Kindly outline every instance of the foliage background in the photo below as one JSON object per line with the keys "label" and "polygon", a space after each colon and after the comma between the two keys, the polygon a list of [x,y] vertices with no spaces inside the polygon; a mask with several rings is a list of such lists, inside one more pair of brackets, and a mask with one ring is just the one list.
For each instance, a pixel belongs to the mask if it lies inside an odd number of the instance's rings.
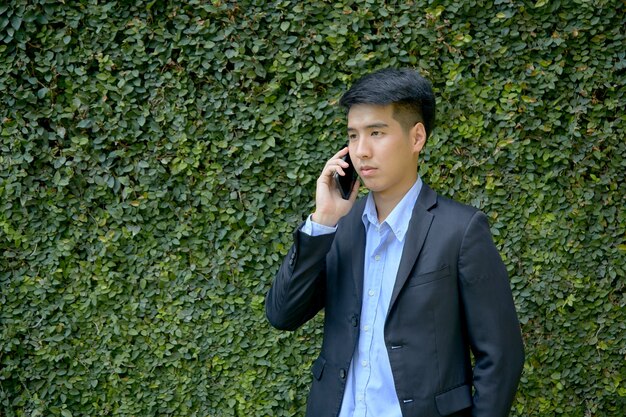
{"label": "foliage background", "polygon": [[438,97],[438,127],[427,145],[420,173],[435,190],[484,209],[508,269],[525,338],[528,357],[513,416],[618,416],[626,411],[626,238],[625,183],[625,2],[616,0],[251,1],[95,1],[11,0],[0,8],[0,416],[301,416],[310,380],[309,367],[321,343],[319,318],[293,334],[271,330],[264,317],[264,295],[290,243],[292,230],[312,208],[315,177],[326,159],[344,142],[344,116],[335,104],[347,85],[363,74],[385,66],[413,66],[432,80]]}

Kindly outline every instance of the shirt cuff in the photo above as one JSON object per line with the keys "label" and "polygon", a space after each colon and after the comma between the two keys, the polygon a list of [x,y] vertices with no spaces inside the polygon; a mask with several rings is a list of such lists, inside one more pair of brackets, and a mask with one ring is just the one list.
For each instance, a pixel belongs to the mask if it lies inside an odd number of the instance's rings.
{"label": "shirt cuff", "polygon": [[301,229],[302,232],[310,236],[317,236],[329,234],[336,232],[338,226],[331,227],[320,224],[312,221],[310,214]]}

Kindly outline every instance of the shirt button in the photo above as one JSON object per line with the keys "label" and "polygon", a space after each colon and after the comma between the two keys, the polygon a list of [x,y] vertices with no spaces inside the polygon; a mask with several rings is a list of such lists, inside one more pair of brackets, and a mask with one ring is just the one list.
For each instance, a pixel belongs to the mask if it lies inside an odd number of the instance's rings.
{"label": "shirt button", "polygon": [[343,380],[346,378],[346,370],[342,368],[341,370],[340,368],[339,375],[340,379]]}
{"label": "shirt button", "polygon": [[365,325],[364,327],[364,331],[368,332],[370,328],[368,325]]}
{"label": "shirt button", "polygon": [[376,255],[375,258],[376,261],[380,261],[381,258],[380,255]]}
{"label": "shirt button", "polygon": [[367,367],[368,363],[368,362],[364,360],[363,362],[362,360],[362,365],[363,367]]}
{"label": "shirt button", "polygon": [[368,295],[370,296],[374,296],[375,292],[373,290],[369,290]]}

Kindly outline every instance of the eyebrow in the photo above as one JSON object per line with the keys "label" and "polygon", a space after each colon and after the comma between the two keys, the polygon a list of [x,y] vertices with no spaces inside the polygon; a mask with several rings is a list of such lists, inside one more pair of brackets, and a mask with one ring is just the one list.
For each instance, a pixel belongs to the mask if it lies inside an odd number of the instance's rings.
{"label": "eyebrow", "polygon": [[[383,122],[377,122],[379,123],[375,123],[365,126],[365,129],[381,128],[385,128],[389,125]],[[348,127],[347,130],[350,131],[355,131],[358,130],[352,127]]]}

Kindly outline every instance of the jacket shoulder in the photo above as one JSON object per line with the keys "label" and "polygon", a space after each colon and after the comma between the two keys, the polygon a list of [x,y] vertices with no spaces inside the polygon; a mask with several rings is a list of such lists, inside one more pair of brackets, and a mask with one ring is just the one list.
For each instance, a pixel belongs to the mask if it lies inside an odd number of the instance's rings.
{"label": "jacket shoulder", "polygon": [[418,198],[417,204],[436,215],[448,217],[455,219],[463,223],[467,222],[480,210],[474,207],[457,201],[451,198],[439,194],[430,188],[428,185],[424,184],[422,192]]}
{"label": "jacket shoulder", "polygon": [[477,212],[481,211],[477,208],[472,206],[438,194],[437,197],[437,203],[435,207],[438,211],[443,212],[447,214],[453,214],[456,216],[460,216],[468,219],[474,216]]}

